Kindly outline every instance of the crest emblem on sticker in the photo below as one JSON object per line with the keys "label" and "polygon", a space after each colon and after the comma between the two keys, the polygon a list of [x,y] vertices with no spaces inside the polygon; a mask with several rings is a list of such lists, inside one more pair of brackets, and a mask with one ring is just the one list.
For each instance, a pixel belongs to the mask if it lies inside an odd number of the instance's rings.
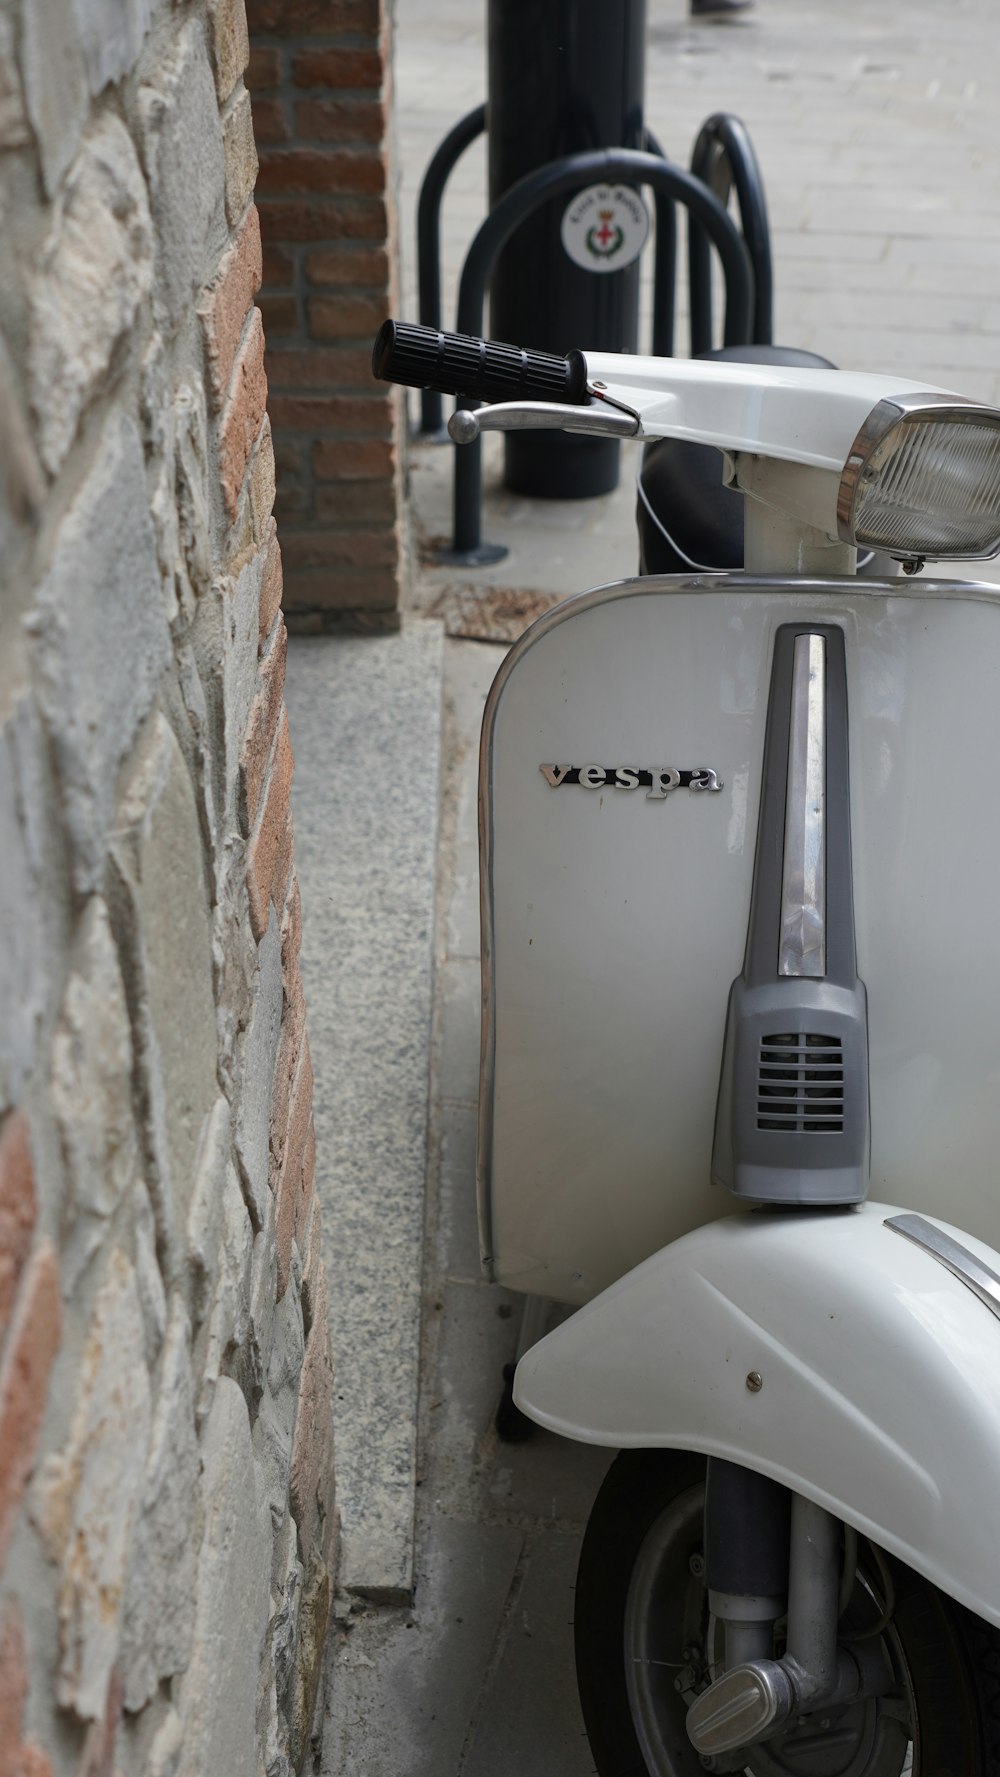
{"label": "crest emblem on sticker", "polygon": [[564,212],[561,227],[561,240],[566,253],[578,266],[597,273],[617,271],[630,264],[639,256],[649,234],[649,215],[640,194],[624,186],[594,185],[575,195]]}

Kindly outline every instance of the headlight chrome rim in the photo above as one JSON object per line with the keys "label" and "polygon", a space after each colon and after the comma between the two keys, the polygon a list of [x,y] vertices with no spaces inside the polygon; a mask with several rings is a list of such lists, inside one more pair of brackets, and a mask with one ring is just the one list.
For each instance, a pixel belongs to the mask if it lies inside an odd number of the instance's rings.
{"label": "headlight chrome rim", "polygon": [[960,549],[942,548],[916,542],[909,548],[891,546],[858,526],[857,507],[868,483],[880,466],[879,454],[900,427],[918,427],[922,421],[938,425],[985,425],[996,429],[1000,449],[1000,409],[953,394],[922,391],[910,395],[898,394],[882,400],[868,415],[854,441],[841,474],[837,502],[837,527],[840,540],[853,546],[880,549],[904,562],[928,559],[943,561],[987,560],[1000,553],[1000,520],[998,516],[996,542],[988,552],[977,548]]}

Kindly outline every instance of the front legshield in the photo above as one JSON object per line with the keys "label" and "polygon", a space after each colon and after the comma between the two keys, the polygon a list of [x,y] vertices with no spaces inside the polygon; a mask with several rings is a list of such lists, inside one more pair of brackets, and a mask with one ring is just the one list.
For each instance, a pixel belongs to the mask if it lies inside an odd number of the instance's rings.
{"label": "front legshield", "polygon": [[[870,1202],[858,1210],[741,1214],[695,1230],[632,1270],[529,1351],[518,1366],[514,1394],[518,1406],[538,1423],[571,1438],[616,1448],[666,1446],[721,1456],[773,1478],[831,1511],[988,1621],[1000,1627],[1000,1543],[995,1522],[1000,1489],[1000,1318],[971,1288],[929,1252],[886,1225],[900,1210]],[[936,1223],[994,1272],[1000,1271],[1000,1255],[958,1230]]]}

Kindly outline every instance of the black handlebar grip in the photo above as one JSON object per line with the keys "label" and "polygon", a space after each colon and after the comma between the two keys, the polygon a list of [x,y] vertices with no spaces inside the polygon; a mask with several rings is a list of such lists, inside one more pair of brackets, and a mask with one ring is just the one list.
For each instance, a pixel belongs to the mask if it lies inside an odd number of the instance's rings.
{"label": "black handlebar grip", "polygon": [[413,324],[388,320],[382,325],[374,343],[372,361],[374,376],[381,380],[463,396],[471,396],[487,402],[526,399],[579,404],[588,401],[586,360],[579,350],[562,357]]}

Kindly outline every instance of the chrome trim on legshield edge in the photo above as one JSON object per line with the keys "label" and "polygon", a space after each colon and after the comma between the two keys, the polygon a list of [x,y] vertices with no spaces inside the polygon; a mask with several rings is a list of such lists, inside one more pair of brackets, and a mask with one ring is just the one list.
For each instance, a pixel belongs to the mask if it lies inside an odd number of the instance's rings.
{"label": "chrome trim on legshield edge", "polygon": [[971,1290],[996,1317],[1000,1319],[1000,1276],[959,1242],[924,1217],[913,1212],[886,1219],[884,1225],[925,1250]]}
{"label": "chrome trim on legshield edge", "polygon": [[825,816],[826,784],[826,644],[824,636],[804,633],[795,637],[793,656],[791,706],[782,879],[779,975],[787,977],[822,978],[826,973],[826,839]]}

